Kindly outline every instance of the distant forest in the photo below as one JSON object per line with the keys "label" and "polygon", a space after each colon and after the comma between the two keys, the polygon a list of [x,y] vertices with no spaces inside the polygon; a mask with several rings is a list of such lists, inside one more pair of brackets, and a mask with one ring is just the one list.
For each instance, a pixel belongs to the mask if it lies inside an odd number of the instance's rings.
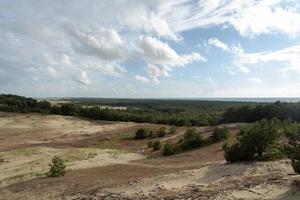
{"label": "distant forest", "polygon": [[[25,113],[34,112],[46,114],[56,114],[60,115],[86,117],[93,119],[113,121],[129,121],[141,123],[144,122],[162,124],[166,124],[178,126],[201,126],[214,125],[222,123],[249,122],[254,122],[264,118],[269,119],[276,118],[280,120],[285,120],[300,121],[300,103],[286,103],[282,102],[268,103],[241,102],[227,101],[188,100],[165,100],[143,99],[111,99],[89,98],[76,98],[68,99],[69,103],[62,103],[58,105],[51,105],[48,101],[7,94],[0,94],[0,111],[9,112],[16,112]],[[108,108],[103,108],[99,106],[128,107],[124,110]]]}

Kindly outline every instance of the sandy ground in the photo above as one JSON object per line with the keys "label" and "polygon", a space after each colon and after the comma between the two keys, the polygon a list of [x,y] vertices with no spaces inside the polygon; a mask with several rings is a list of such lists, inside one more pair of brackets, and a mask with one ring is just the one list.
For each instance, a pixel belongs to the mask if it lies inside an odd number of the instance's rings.
{"label": "sandy ground", "polygon": [[[184,133],[187,128],[179,128],[175,134],[160,138],[140,140],[133,140],[132,137],[135,130],[142,127],[154,130],[160,129],[161,125],[96,121],[70,117],[52,115],[0,113],[0,200],[49,199],[286,199],[291,200],[300,199],[299,188],[293,185],[294,180],[300,179],[293,173],[289,160],[284,160],[273,162],[266,162],[231,164],[226,164],[223,157],[222,143],[213,144],[199,149],[168,157],[161,156],[162,151],[152,152],[147,146],[147,142],[158,140],[162,143],[169,142],[176,142]],[[48,178],[43,175],[48,169],[48,165],[53,155],[59,155],[65,160],[67,167],[67,176],[56,178]],[[234,137],[242,125],[238,124],[229,125],[230,132],[229,143],[235,141]],[[204,138],[209,137],[214,127],[198,127]]]}
{"label": "sandy ground", "polygon": [[115,164],[123,164],[133,160],[141,159],[145,156],[138,154],[123,152],[116,150],[105,149],[85,148],[79,148],[57,149],[50,148],[44,147],[34,147],[32,148],[26,148],[8,151],[4,152],[0,152],[0,158],[2,159],[2,163],[0,165],[0,186],[4,186],[23,181],[43,176],[47,171],[49,167],[48,164],[50,163],[53,156],[60,156],[65,162],[67,169],[69,170],[86,169],[95,167],[104,166]]}

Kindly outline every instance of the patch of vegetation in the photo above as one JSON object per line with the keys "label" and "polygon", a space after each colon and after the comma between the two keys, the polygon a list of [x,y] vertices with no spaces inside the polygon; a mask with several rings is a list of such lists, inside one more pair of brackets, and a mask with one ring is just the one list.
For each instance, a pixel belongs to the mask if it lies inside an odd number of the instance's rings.
{"label": "patch of vegetation", "polygon": [[160,149],[161,147],[161,145],[159,141],[156,141],[154,142],[152,148],[153,146],[153,151],[156,151]]}
{"label": "patch of vegetation", "polygon": [[196,132],[196,129],[188,129],[185,134],[183,138],[181,145],[180,143],[180,148],[183,150],[187,150],[201,147],[202,146],[204,142],[202,137],[200,133]]}
{"label": "patch of vegetation", "polygon": [[52,159],[52,163],[48,165],[50,166],[50,168],[48,172],[46,174],[47,177],[57,177],[64,176],[66,173],[66,167],[63,160],[58,156],[54,156]]}
{"label": "patch of vegetation", "polygon": [[199,148],[203,146],[205,142],[202,137],[201,134],[202,133],[197,132],[196,129],[188,129],[184,135],[184,137],[179,140],[178,143],[174,144],[169,143],[169,142],[164,145],[163,151],[163,155],[167,156],[176,154],[181,153],[185,151],[191,150],[197,148]]}
{"label": "patch of vegetation", "polygon": [[169,134],[175,134],[177,130],[176,127],[172,126],[169,130]]}
{"label": "patch of vegetation", "polygon": [[141,129],[137,129],[137,131],[135,133],[135,139],[146,139],[144,138],[148,137],[148,131],[146,129],[140,128]]}
{"label": "patch of vegetation", "polygon": [[163,151],[163,155],[166,156],[174,155],[176,152],[174,146],[173,147],[170,143],[166,143],[164,146]]}
{"label": "patch of vegetation", "polygon": [[242,132],[238,140],[239,141],[231,146],[225,145],[223,146],[224,154],[225,159],[229,162],[246,161],[263,160],[274,159],[278,156],[282,155],[282,153],[277,152],[283,150],[276,143],[281,135],[281,129],[280,124],[278,120],[268,120],[264,119],[254,123],[247,126]]}
{"label": "patch of vegetation", "polygon": [[296,173],[300,174],[300,124],[298,123],[291,123],[285,126],[285,133],[286,135],[289,139],[289,144],[285,146],[285,150],[287,157],[291,159],[293,168]]}
{"label": "patch of vegetation", "polygon": [[157,133],[158,138],[159,137],[163,137],[167,134],[166,129],[167,128],[163,127],[159,129]]}
{"label": "patch of vegetation", "polygon": [[227,127],[222,127],[224,128],[216,128],[213,130],[213,134],[211,136],[212,141],[215,142],[219,142],[223,140],[227,139],[229,131]]}
{"label": "patch of vegetation", "polygon": [[167,135],[167,132],[165,127],[161,127],[158,131],[155,132],[151,130],[147,130],[143,128],[137,129],[136,133],[135,131],[135,135],[134,137],[135,139],[139,139],[152,138],[163,137]]}

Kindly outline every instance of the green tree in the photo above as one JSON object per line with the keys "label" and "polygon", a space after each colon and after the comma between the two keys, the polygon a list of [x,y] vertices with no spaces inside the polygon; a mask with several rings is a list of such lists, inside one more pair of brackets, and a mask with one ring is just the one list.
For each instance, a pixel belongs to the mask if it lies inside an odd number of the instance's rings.
{"label": "green tree", "polygon": [[224,155],[226,160],[231,162],[240,161],[263,160],[263,154],[267,152],[267,151],[272,152],[272,150],[270,151],[270,147],[275,144],[277,140],[280,136],[281,132],[278,120],[268,120],[264,119],[247,126],[246,128],[242,130],[242,134],[238,139],[239,141],[231,146],[226,146],[224,149]]}
{"label": "green tree", "polygon": [[50,165],[49,163],[50,169],[46,174],[48,177],[57,177],[64,176],[66,173],[66,167],[63,160],[58,156],[54,156],[52,159],[52,163]]}

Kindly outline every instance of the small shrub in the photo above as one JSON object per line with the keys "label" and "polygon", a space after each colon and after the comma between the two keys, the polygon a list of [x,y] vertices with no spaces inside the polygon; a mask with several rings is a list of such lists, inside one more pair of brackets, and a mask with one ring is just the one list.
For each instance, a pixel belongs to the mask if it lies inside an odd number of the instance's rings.
{"label": "small shrub", "polygon": [[196,129],[189,129],[185,134],[183,140],[181,144],[181,148],[184,150],[186,150],[201,147],[203,143],[203,140],[201,134],[196,132]]}
{"label": "small shrub", "polygon": [[156,151],[160,149],[161,147],[161,145],[159,141],[156,141],[154,142],[152,148],[153,146],[153,151]]}
{"label": "small shrub", "polygon": [[176,126],[175,128],[174,126],[169,129],[169,134],[175,134],[176,132]]}
{"label": "small shrub", "polygon": [[212,133],[211,137],[214,143],[215,142],[219,142],[227,138],[228,136],[228,134],[229,132],[227,127],[223,127],[225,128],[215,128],[213,131],[213,135]]}
{"label": "small shrub", "polygon": [[162,128],[161,127],[157,133],[157,136],[160,137],[164,137],[166,134],[166,129],[167,128],[163,127]]}
{"label": "small shrub", "polygon": [[174,155],[175,154],[175,150],[173,146],[169,143],[166,143],[164,146],[163,151],[163,155],[166,156]]}
{"label": "small shrub", "polygon": [[50,171],[45,174],[49,177],[57,177],[64,176],[66,173],[65,167],[66,169],[66,167],[63,160],[58,156],[54,156],[52,159],[52,163],[48,165],[50,166]]}
{"label": "small shrub", "polygon": [[147,148],[152,148],[153,146],[153,142],[151,141],[149,141],[147,145],[149,147]]}
{"label": "small shrub", "polygon": [[135,133],[135,139],[143,139],[147,137],[148,135],[148,134],[147,130],[146,130],[142,128],[138,129],[137,130]]}
{"label": "small shrub", "polygon": [[148,134],[149,137],[154,137],[155,135],[153,131],[151,129]]}

